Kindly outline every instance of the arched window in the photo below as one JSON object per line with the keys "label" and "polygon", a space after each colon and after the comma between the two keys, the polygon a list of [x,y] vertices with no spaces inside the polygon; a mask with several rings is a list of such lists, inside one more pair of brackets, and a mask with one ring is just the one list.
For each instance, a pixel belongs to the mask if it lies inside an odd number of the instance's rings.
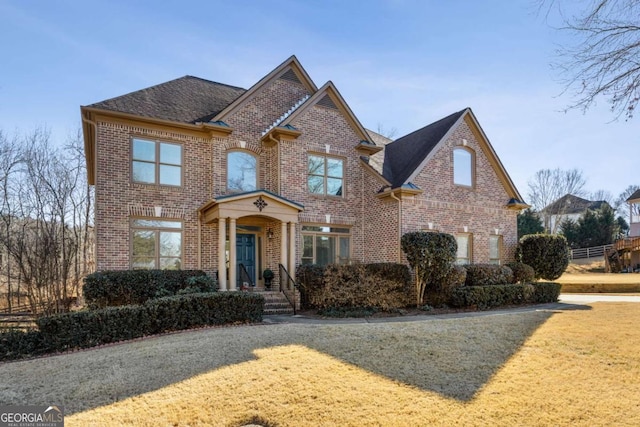
{"label": "arched window", "polygon": [[472,187],[474,180],[473,153],[467,149],[461,148],[457,148],[453,150],[454,184],[464,186]]}
{"label": "arched window", "polygon": [[227,190],[230,192],[245,192],[257,190],[257,157],[245,151],[232,151],[227,154]]}

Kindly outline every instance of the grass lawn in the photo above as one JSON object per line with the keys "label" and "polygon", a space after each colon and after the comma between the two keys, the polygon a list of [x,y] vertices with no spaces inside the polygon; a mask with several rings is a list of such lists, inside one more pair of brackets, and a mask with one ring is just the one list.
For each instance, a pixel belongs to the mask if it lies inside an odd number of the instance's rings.
{"label": "grass lawn", "polygon": [[58,404],[66,407],[66,426],[105,425],[194,425],[239,426],[253,420],[269,426],[386,426],[451,425],[546,426],[639,425],[640,411],[640,305],[629,303],[598,303],[580,310],[526,312],[412,322],[316,325],[300,324],[230,327],[175,334],[60,356],[0,365],[0,404]]}
{"label": "grass lawn", "polygon": [[596,261],[592,262],[584,261],[579,262],[571,262],[566,271],[556,282],[562,284],[562,293],[591,293],[595,292],[608,293],[640,293],[640,274],[634,273],[604,273],[604,261]]}

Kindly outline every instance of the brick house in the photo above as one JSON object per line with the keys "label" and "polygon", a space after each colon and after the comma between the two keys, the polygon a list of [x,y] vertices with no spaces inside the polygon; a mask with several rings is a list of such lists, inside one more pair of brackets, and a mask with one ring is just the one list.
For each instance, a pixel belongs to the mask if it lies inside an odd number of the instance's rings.
{"label": "brick house", "polygon": [[517,241],[516,214],[526,206],[470,109],[463,110],[394,141],[365,130],[331,81],[318,88],[294,55],[247,90],[188,76],[81,108],[89,182],[95,186],[96,269],[163,268],[201,269],[218,274],[221,290],[234,290],[247,279],[263,288],[262,270],[269,268],[278,274],[280,264],[292,275],[297,265],[309,263],[362,262],[404,262],[399,239],[405,231],[436,230],[456,235],[459,245],[458,262],[503,262],[512,259]]}

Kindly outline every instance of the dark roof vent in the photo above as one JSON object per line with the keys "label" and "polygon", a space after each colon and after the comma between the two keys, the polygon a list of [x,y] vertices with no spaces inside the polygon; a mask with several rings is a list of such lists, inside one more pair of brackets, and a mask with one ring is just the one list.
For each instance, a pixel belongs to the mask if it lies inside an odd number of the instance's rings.
{"label": "dark roof vent", "polygon": [[289,68],[284,74],[280,76],[280,79],[285,80],[299,84],[302,84],[295,72],[294,73],[293,69]]}
{"label": "dark roof vent", "polygon": [[325,95],[324,97],[317,102],[317,105],[327,108],[333,109],[337,110],[338,108],[333,101],[329,95]]}

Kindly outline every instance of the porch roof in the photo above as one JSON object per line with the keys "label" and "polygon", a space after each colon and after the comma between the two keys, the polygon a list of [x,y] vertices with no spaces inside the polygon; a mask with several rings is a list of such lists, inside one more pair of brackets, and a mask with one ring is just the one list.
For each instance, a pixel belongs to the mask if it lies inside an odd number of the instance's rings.
{"label": "porch roof", "polygon": [[239,218],[249,216],[259,216],[271,218],[285,222],[298,222],[298,214],[304,210],[304,206],[300,204],[265,190],[254,191],[218,196],[204,204],[199,210],[202,216],[202,219],[205,224],[211,223],[220,218]]}

